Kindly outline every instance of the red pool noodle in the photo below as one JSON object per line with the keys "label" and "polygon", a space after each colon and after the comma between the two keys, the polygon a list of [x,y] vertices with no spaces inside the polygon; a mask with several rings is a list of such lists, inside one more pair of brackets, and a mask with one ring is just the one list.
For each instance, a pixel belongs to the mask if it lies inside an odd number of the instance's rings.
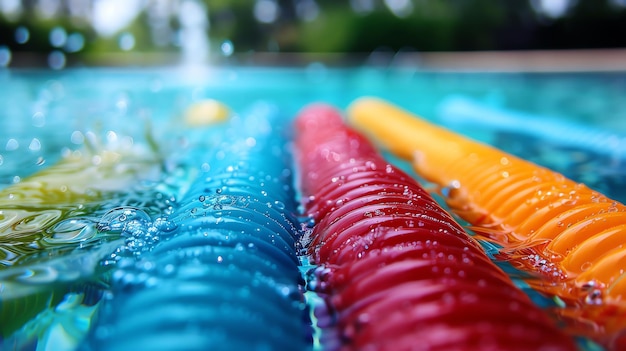
{"label": "red pool noodle", "polygon": [[336,315],[342,350],[577,350],[574,341],[557,327],[552,319],[531,301],[486,255],[481,248],[436,202],[421,186],[400,170],[385,161],[372,144],[361,135],[345,125],[338,110],[322,104],[306,107],[296,119],[296,150],[303,200],[307,213],[315,220],[309,252],[314,262],[325,267],[319,278],[321,291]]}

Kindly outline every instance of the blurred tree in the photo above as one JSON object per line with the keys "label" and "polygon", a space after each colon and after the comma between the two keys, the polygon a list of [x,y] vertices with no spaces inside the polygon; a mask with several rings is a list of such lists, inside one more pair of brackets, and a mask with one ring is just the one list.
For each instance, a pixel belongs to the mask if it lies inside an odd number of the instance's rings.
{"label": "blurred tree", "polygon": [[298,51],[331,52],[370,52],[381,47],[386,47],[394,51],[410,47],[416,50],[453,50],[454,22],[454,8],[445,2],[436,1],[418,3],[405,17],[399,17],[379,2],[373,11],[357,14],[349,7],[337,5],[336,3],[322,3],[322,15],[313,21],[299,23],[299,42],[295,46]]}
{"label": "blurred tree", "polygon": [[[204,3],[209,24],[208,33],[213,50],[219,49],[221,42],[229,41],[236,54],[254,51],[367,53],[382,48],[389,50],[442,51],[543,49],[594,48],[626,47],[626,7],[616,0],[568,0],[565,12],[556,16],[540,11],[540,7],[548,3],[543,0],[354,0],[347,1],[325,0],[192,0],[162,1],[152,0],[140,3],[143,10],[128,26],[110,37],[99,36],[89,21],[92,7],[87,6],[78,11],[70,6],[74,1],[62,0],[52,15],[44,15],[39,7],[43,0],[21,0],[21,13],[16,14],[0,13],[0,44],[15,52],[26,51],[45,54],[54,49],[49,40],[49,32],[57,25],[69,32],[79,31],[86,40],[80,53],[67,53],[78,56],[83,53],[121,51],[129,47],[120,44],[120,34],[127,32],[133,37],[133,51],[176,52],[181,39],[178,9],[183,1],[200,1]],[[155,37],[155,19],[149,14],[158,6],[166,12],[159,25],[167,23],[167,38]],[[28,28],[29,41],[18,43],[15,38],[15,29],[21,26]]]}
{"label": "blurred tree", "polygon": [[532,48],[544,49],[599,48],[626,47],[626,7],[617,6],[606,0],[578,0],[570,12],[561,18],[539,22],[534,33]]}
{"label": "blurred tree", "polygon": [[233,0],[229,1],[221,0],[206,0],[205,2],[209,11],[210,31],[211,38],[218,42],[229,40],[234,43],[235,49],[240,52],[244,52],[252,50],[261,51],[266,51],[269,37],[268,32],[271,26],[260,23],[255,19],[253,9],[253,1],[245,0]]}

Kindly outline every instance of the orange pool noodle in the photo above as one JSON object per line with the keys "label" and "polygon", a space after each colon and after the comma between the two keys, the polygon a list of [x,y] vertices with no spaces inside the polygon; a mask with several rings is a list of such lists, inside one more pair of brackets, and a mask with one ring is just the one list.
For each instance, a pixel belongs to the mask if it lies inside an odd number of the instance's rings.
{"label": "orange pool noodle", "polygon": [[626,206],[560,174],[443,128],[380,100],[372,98],[364,98],[354,102],[349,109],[349,121],[358,129],[398,156],[411,161],[417,174],[446,190],[446,201],[457,214],[470,223],[478,234],[500,244],[503,252],[519,267],[545,277],[535,284],[538,290],[558,296],[576,308],[578,317],[588,318],[594,323],[593,334],[617,334],[626,329],[626,274]]}

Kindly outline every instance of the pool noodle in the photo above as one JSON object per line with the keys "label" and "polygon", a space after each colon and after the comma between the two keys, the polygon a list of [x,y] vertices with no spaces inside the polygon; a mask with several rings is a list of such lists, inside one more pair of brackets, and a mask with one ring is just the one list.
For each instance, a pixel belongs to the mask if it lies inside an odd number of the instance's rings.
{"label": "pool noodle", "polygon": [[606,155],[617,160],[623,160],[626,156],[626,137],[615,132],[601,129],[578,123],[564,121],[553,118],[493,106],[462,96],[452,96],[443,100],[438,107],[438,114],[442,122],[450,126],[471,126],[475,128],[488,128],[498,131],[505,131],[525,135],[549,142],[553,144],[590,151],[599,155]]}
{"label": "pool noodle", "polygon": [[[290,156],[285,149],[286,139],[266,121],[275,111],[263,108],[252,111],[240,124],[231,125],[235,138],[224,144],[208,158],[208,166],[194,181],[171,217],[177,228],[170,234],[171,238],[160,243],[142,254],[141,260],[118,271],[117,276],[130,277],[144,274],[155,284],[127,283],[122,279],[113,281],[113,298],[104,305],[85,349],[93,350],[128,350],[145,349],[158,350],[307,349],[310,344],[310,334],[303,297],[300,287],[302,283],[295,248],[299,227],[296,215],[295,192],[291,184]],[[145,271],[146,262],[157,270]],[[245,134],[253,129],[255,133]]]}
{"label": "pool noodle", "polygon": [[555,326],[505,274],[489,260],[483,251],[415,181],[385,160],[365,138],[344,125],[337,111],[327,105],[315,105],[304,109],[296,120],[296,146],[306,213],[316,222],[308,250],[314,262],[320,264],[318,288],[336,314],[340,350],[397,350],[412,349],[418,343],[422,349],[439,350],[508,349],[513,345],[519,350],[551,349],[556,350],[576,350],[573,341]]}
{"label": "pool noodle", "polygon": [[449,190],[448,203],[478,231],[503,245],[504,251],[524,269],[543,275],[545,279],[533,282],[535,288],[563,299],[572,308],[559,310],[565,315],[593,326],[581,331],[617,350],[624,341],[620,335],[626,326],[623,317],[626,306],[623,301],[626,285],[622,270],[626,257],[624,229],[626,206],[548,169],[533,164],[430,123],[383,101],[371,98],[363,98],[350,105],[350,122],[386,148],[412,162],[419,175]]}

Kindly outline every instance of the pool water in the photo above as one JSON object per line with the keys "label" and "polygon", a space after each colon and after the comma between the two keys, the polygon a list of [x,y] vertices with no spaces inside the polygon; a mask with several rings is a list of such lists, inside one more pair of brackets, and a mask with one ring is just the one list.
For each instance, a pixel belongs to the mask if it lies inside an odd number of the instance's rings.
{"label": "pool water", "polygon": [[[364,96],[378,96],[441,125],[560,172],[622,202],[626,201],[626,99],[626,73],[489,73],[427,72],[405,68],[331,68],[318,63],[300,68],[253,68],[249,67],[133,69],[79,68],[60,71],[0,70],[0,318],[0,346],[4,349],[30,350],[97,349],[97,340],[107,340],[103,319],[112,314],[102,302],[127,294],[126,285],[149,284],[141,275],[149,270],[119,269],[126,262],[146,255],[180,223],[181,208],[202,195],[201,207],[209,203],[209,194],[196,190],[198,174],[209,174],[217,160],[230,157],[224,150],[237,143],[260,148],[262,138],[242,137],[246,133],[285,137],[280,146],[289,151],[289,138],[293,136],[292,119],[307,104],[323,101],[344,110],[354,99]],[[194,126],[189,121],[190,108],[211,99],[225,109],[238,127],[229,129],[211,119]],[[210,193],[211,206],[231,205],[243,199]],[[285,200],[271,200],[275,211],[285,211]],[[389,155],[389,159],[410,173],[410,166]],[[476,108],[455,108],[460,100]],[[291,232],[306,231],[306,222],[299,228],[290,228]],[[253,117],[268,115],[268,120],[257,121]],[[284,216],[277,221],[289,227]],[[267,168],[279,161],[268,159]],[[131,280],[119,286],[116,282]]]}

